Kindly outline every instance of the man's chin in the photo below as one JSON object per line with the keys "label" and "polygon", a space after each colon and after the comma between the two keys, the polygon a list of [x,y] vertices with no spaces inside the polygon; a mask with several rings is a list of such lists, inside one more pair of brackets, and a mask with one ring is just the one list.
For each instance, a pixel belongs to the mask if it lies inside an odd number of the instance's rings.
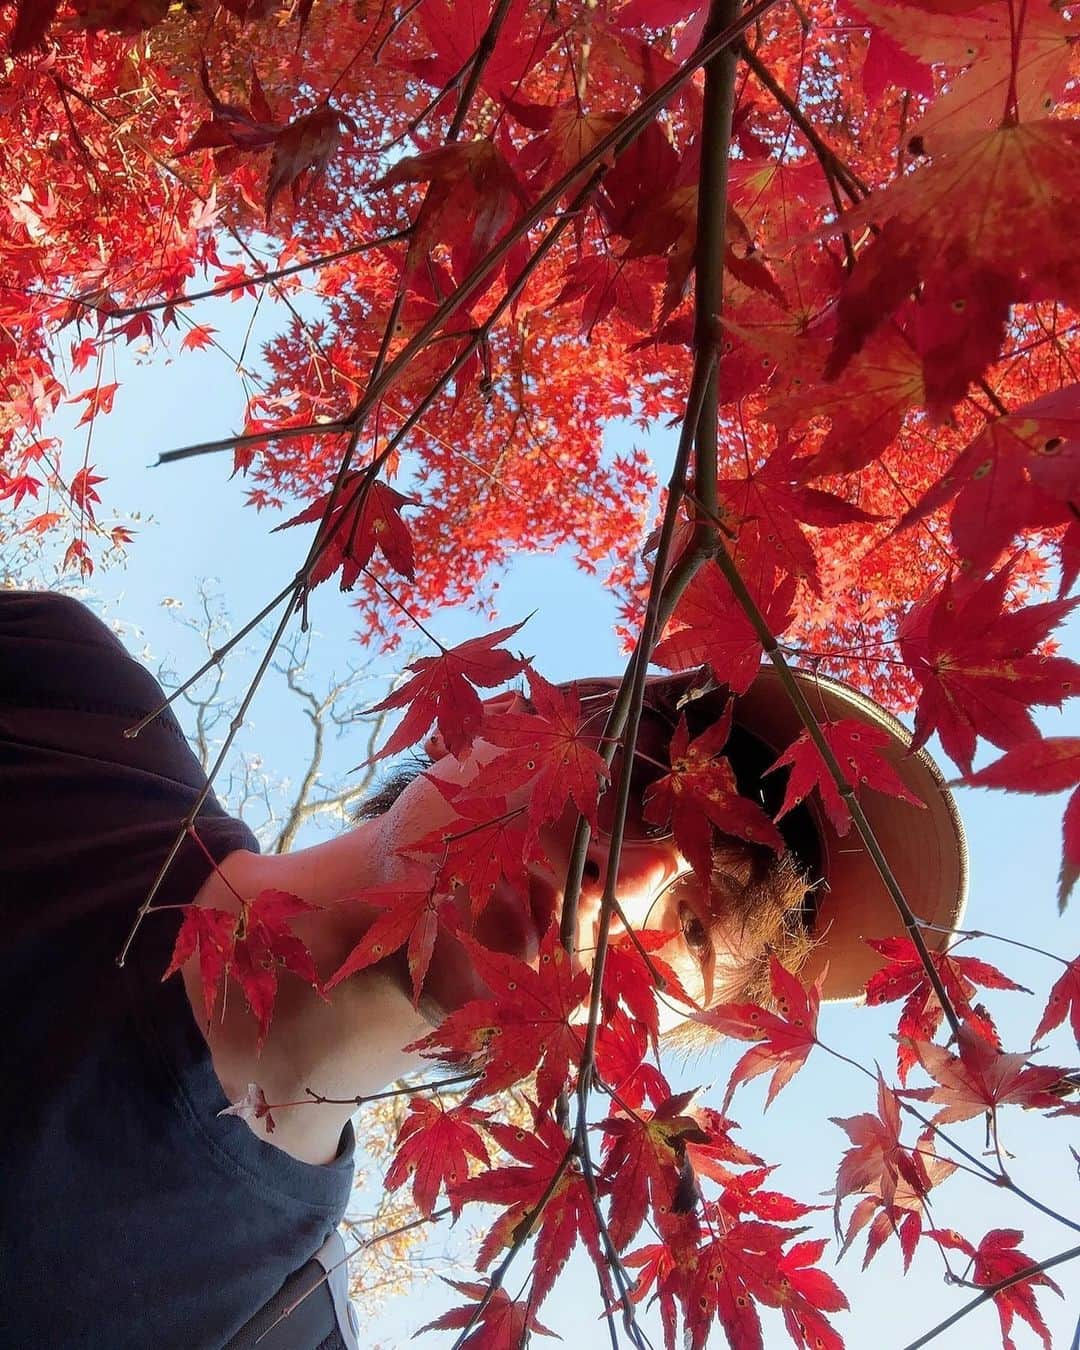
{"label": "man's chin", "polygon": [[[472,929],[472,938],[490,950],[530,963],[537,961],[542,939],[559,917],[561,909],[561,891],[544,878],[529,874],[527,889],[500,877]],[[491,993],[473,970],[469,950],[451,933],[442,930],[438,936],[419,1005],[423,1016],[434,1023],[471,1000],[489,997]],[[583,949],[584,964],[590,964],[597,920],[597,904],[583,900],[579,913],[579,944]]]}
{"label": "man's chin", "polygon": [[474,937],[487,948],[529,962],[536,960],[541,937],[549,926],[554,906],[540,894],[538,884],[531,879],[527,891],[500,876],[488,901],[476,921],[473,932]]}

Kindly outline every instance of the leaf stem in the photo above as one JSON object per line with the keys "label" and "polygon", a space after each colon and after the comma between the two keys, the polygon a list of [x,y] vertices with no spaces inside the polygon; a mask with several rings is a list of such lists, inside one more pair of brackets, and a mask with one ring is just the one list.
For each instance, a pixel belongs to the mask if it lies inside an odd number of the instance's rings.
{"label": "leaf stem", "polygon": [[949,933],[965,939],[985,939],[998,941],[1037,954],[1067,967],[1071,964],[1067,959],[1045,949],[994,933],[984,930],[955,928],[919,921],[919,927],[931,931]]}

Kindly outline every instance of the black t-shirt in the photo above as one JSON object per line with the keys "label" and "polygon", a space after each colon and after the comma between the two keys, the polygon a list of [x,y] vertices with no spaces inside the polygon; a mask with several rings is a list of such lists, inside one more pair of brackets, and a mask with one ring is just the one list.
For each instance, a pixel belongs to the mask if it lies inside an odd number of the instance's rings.
{"label": "black t-shirt", "polygon": [[[205,779],[171,714],[157,719],[135,740],[121,733],[160,702],[159,685],[82,604],[51,593],[0,592],[0,1070],[5,1106],[0,1123],[0,1344],[7,1350],[219,1350],[324,1243],[344,1212],[352,1180],[353,1131],[346,1125],[335,1161],[323,1167],[303,1163],[255,1136],[242,1120],[217,1115],[228,1104],[178,975],[161,982],[181,918],[178,909],[145,916],[123,970],[115,962],[134,916]],[[258,848],[248,828],[226,814],[211,794],[197,820],[199,835],[217,862],[233,850]],[[194,843],[185,841],[154,904],[190,902],[211,868]]]}

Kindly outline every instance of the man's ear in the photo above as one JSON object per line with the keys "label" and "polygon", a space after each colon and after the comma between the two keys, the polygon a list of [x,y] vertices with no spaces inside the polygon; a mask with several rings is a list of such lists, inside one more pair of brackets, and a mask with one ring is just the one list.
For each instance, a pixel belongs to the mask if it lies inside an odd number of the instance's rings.
{"label": "man's ear", "polygon": [[[482,701],[485,723],[491,715],[496,717],[509,713],[524,713],[528,707],[527,700],[519,691],[510,690]],[[446,757],[449,753],[441,734],[436,726],[422,744],[422,749],[425,755],[434,763]],[[483,722],[478,737],[483,740]]]}

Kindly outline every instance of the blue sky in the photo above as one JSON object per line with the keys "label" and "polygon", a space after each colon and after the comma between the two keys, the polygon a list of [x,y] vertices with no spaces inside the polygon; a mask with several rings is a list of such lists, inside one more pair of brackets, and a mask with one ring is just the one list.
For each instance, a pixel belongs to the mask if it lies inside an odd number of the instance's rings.
{"label": "blue sky", "polygon": [[[89,460],[110,480],[100,487],[109,507],[142,514],[126,564],[97,574],[89,589],[132,647],[152,664],[167,658],[183,675],[195,654],[162,599],[178,599],[189,612],[197,578],[213,578],[238,623],[252,615],[292,575],[310,540],[304,529],[271,534],[278,517],[242,507],[242,482],[228,482],[231,455],[212,456],[165,468],[149,468],[160,451],[220,434],[242,422],[243,397],[239,381],[224,355],[213,351],[137,365],[127,352],[104,378],[121,380],[114,413],[96,426]],[[971,848],[970,924],[1070,956],[1076,953],[1075,909],[1060,920],[1054,903],[1063,797],[1034,798],[967,790],[960,795]],[[847,1138],[827,1119],[875,1109],[872,1083],[819,1052],[763,1118],[761,1083],[742,1089],[731,1108],[745,1144],[779,1166],[771,1184],[805,1201],[827,1204],[818,1193],[829,1185]],[[533,616],[515,641],[550,679],[618,670],[622,664],[612,630],[616,607],[597,582],[578,574],[566,557],[516,559],[499,588],[500,622]],[[861,1241],[835,1274],[852,1299],[853,1312],[836,1323],[850,1346],[904,1346],[970,1297],[943,1284],[939,1259],[928,1243],[903,1281],[897,1251],[889,1247],[860,1277]],[[1002,1117],[1003,1135],[1017,1182],[1070,1216],[1080,1213],[1080,1187],[1067,1144],[1076,1142],[1076,1128],[1010,1109]],[[999,1189],[958,1176],[938,1194],[938,1222],[977,1241],[989,1227],[1022,1227],[1025,1251],[1039,1259],[1075,1244],[1076,1233],[1043,1217]],[[271,686],[254,703],[243,743],[261,753],[271,771],[295,772],[306,745],[303,718]],[[890,1011],[832,1007],[821,1016],[824,1042],[868,1066],[880,1059],[888,1074],[893,1062]],[[541,1315],[572,1346],[607,1345],[606,1331],[593,1320],[598,1305],[594,1276],[575,1260]],[[310,610],[318,633],[313,667],[339,670],[358,653],[348,601],[330,584],[317,591]],[[434,1284],[387,1313],[369,1333],[395,1345],[449,1305],[455,1295]],[[669,1066],[678,1087],[700,1087],[717,1105],[740,1045]],[[989,941],[969,944],[973,953],[1000,964],[1018,981],[1044,991],[1057,973],[1046,959]],[[990,1001],[1008,1050],[1026,1047],[1042,1003],[1023,994],[1003,994]],[[252,304],[219,302],[198,311],[198,320],[215,325],[224,344],[238,349]],[[997,1316],[986,1307],[940,1338],[943,1346],[996,1345]],[[1080,1301],[1042,1293],[1039,1300],[1057,1345],[1068,1345],[1080,1311]],[[446,611],[429,625],[442,642],[458,642],[483,630],[476,615]],[[82,465],[85,434],[66,413],[57,419],[68,474]],[[1040,718],[1047,734],[1080,734],[1080,718],[1072,711]],[[1047,1062],[1075,1063],[1075,1048],[1062,1031],[1050,1039]],[[229,667],[230,687],[239,692],[254,657],[248,652]],[[972,1153],[983,1150],[978,1122],[953,1128]],[[340,772],[357,761],[348,740],[334,750]],[[767,1324],[766,1345],[787,1343],[778,1321]],[[273,332],[273,314],[264,306],[255,332]],[[831,1213],[813,1216],[813,1232],[831,1232]],[[1066,651],[1077,651],[1075,622],[1061,636]],[[1063,1290],[1080,1285],[1068,1266],[1060,1273]],[[1014,1333],[1018,1346],[1038,1343],[1022,1326]],[[660,470],[671,446],[655,438]],[[656,1318],[645,1321],[659,1345]]]}

